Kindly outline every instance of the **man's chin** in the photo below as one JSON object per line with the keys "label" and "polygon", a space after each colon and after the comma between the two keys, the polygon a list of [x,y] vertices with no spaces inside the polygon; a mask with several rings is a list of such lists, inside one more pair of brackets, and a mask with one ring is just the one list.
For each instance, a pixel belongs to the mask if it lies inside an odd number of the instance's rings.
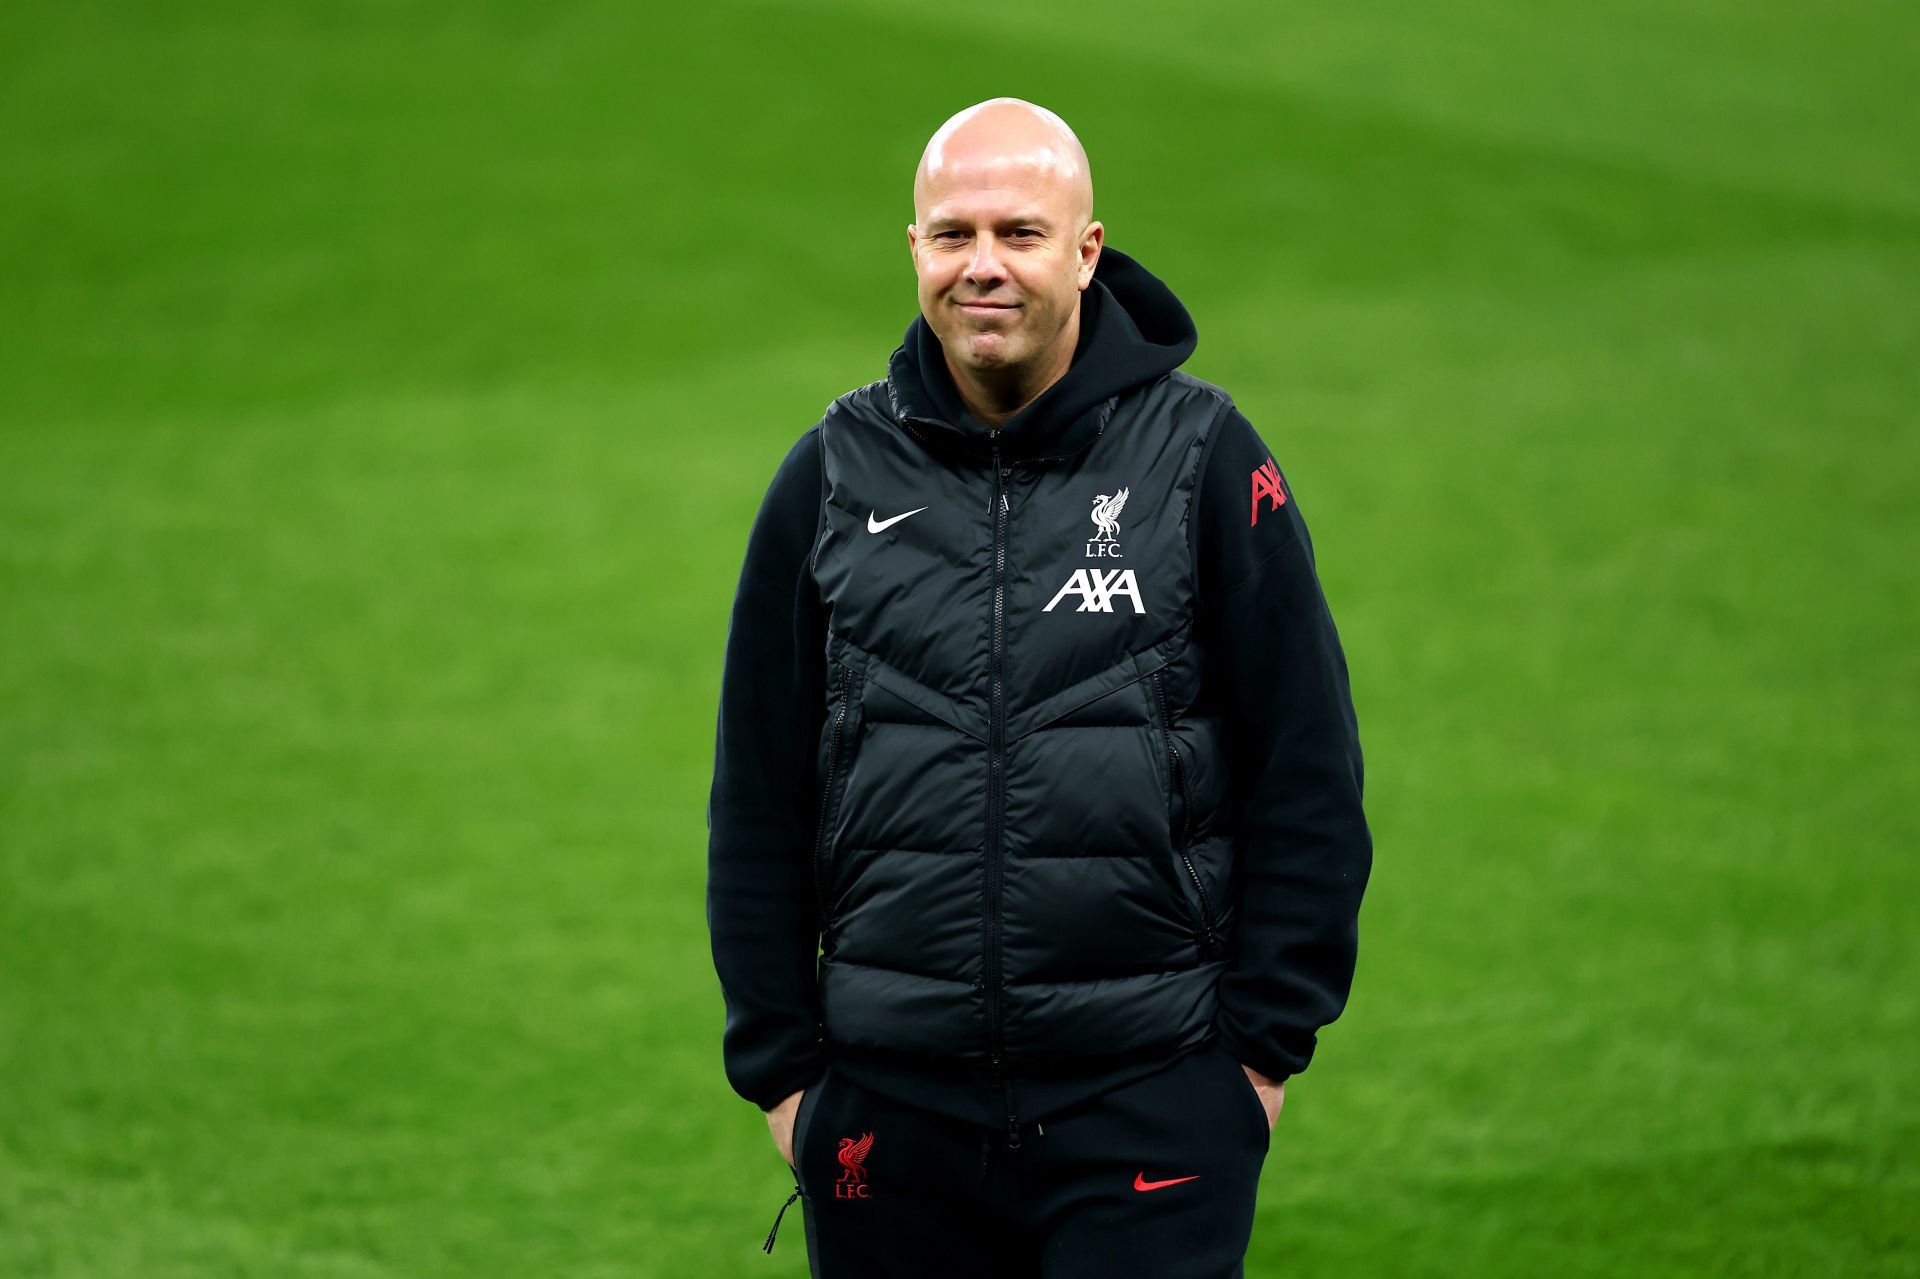
{"label": "man's chin", "polygon": [[975,371],[984,371],[1002,368],[1013,362],[1014,348],[1001,334],[970,334],[962,337],[959,345],[962,362]]}

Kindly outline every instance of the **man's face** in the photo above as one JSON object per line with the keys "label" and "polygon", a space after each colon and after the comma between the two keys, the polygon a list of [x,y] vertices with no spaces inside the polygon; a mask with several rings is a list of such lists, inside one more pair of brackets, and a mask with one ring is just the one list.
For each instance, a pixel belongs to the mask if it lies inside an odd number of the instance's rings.
{"label": "man's face", "polygon": [[921,311],[955,364],[990,377],[1014,367],[1047,362],[1055,353],[1082,290],[1091,279],[1101,238],[1099,223],[1087,224],[1069,185],[1060,181],[1053,169],[1024,157],[1005,157],[982,163],[951,164],[926,181],[919,223],[909,229]]}

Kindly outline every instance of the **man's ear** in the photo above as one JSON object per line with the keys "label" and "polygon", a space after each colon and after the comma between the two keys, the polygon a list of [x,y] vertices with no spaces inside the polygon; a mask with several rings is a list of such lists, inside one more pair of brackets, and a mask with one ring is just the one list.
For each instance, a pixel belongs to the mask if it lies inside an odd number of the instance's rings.
{"label": "man's ear", "polygon": [[909,245],[910,257],[914,259],[917,265],[917,249],[918,237],[917,224],[908,224],[906,229]]}
{"label": "man's ear", "polygon": [[1090,286],[1104,239],[1104,227],[1099,221],[1092,221],[1083,233],[1079,246],[1078,288],[1083,291]]}

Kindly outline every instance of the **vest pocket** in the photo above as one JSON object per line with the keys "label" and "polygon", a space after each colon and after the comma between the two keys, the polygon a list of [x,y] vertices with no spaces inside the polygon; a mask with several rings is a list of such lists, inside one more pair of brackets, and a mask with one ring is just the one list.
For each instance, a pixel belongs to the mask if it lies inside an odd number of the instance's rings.
{"label": "vest pocket", "polygon": [[1211,962],[1218,950],[1213,913],[1202,878],[1198,873],[1189,851],[1189,835],[1194,805],[1185,762],[1172,732],[1163,674],[1156,669],[1150,677],[1159,714],[1159,726],[1169,765],[1169,807],[1172,842],[1183,872],[1182,892],[1198,931],[1198,952],[1202,963]]}
{"label": "vest pocket", "polygon": [[851,689],[853,671],[844,665],[839,667],[834,702],[828,717],[826,765],[813,850],[813,876],[819,925],[823,938],[823,949],[829,949],[832,837],[851,744],[848,740],[850,711],[854,699]]}

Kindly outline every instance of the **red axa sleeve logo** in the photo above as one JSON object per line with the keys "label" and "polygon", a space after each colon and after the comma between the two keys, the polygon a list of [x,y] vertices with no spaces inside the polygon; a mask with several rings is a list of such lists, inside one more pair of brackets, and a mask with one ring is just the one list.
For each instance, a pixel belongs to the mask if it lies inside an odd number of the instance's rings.
{"label": "red axa sleeve logo", "polygon": [[1263,496],[1270,501],[1269,511],[1276,511],[1288,500],[1282,477],[1273,459],[1269,456],[1263,464],[1251,472],[1251,495],[1250,526],[1257,526],[1261,513],[1261,503]]}
{"label": "red axa sleeve logo", "polygon": [[859,1138],[846,1137],[840,1138],[837,1157],[844,1171],[835,1187],[835,1198],[840,1199],[867,1199],[871,1197],[865,1161],[873,1145],[874,1134],[868,1131]]}

